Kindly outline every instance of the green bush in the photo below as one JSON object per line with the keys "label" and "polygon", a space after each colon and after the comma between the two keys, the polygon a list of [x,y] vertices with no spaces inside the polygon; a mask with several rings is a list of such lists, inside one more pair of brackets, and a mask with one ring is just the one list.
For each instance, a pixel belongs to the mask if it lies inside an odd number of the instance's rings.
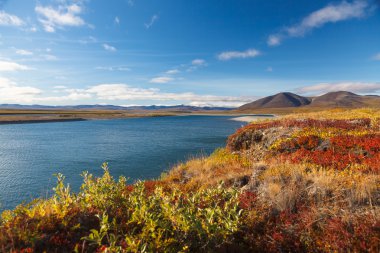
{"label": "green bush", "polygon": [[101,178],[96,178],[87,173],[83,174],[84,182],[78,194],[73,193],[68,186],[64,186],[64,177],[59,174],[54,196],[46,200],[38,200],[28,205],[20,205],[13,211],[4,212],[1,219],[0,232],[0,248],[6,251],[15,250],[26,252],[36,252],[53,250],[58,248],[63,251],[91,252],[95,251],[106,252],[169,252],[206,251],[228,245],[238,228],[241,215],[238,204],[238,191],[231,189],[226,189],[221,186],[191,193],[184,193],[174,189],[166,190],[158,184],[149,191],[146,186],[147,182],[138,182],[132,186],[127,184],[127,180],[122,176],[117,182],[111,177],[106,164],[103,164],[104,174]]}

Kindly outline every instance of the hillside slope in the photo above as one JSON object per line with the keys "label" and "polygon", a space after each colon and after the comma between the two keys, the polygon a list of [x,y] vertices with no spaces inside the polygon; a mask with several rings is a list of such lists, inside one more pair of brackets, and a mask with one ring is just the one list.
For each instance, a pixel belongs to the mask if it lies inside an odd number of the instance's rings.
{"label": "hillside slope", "polygon": [[293,107],[297,107],[306,105],[310,104],[311,100],[309,98],[300,96],[293,93],[287,92],[282,92],[284,93],[279,93],[275,95],[266,97],[250,103],[244,105],[238,108],[238,110],[247,110],[251,109],[268,108],[272,108]]}
{"label": "hillside slope", "polygon": [[356,108],[374,105],[378,104],[380,107],[380,97],[376,96],[363,96],[355,94],[350,92],[342,91],[332,92],[313,98],[310,106],[321,107],[341,107]]}

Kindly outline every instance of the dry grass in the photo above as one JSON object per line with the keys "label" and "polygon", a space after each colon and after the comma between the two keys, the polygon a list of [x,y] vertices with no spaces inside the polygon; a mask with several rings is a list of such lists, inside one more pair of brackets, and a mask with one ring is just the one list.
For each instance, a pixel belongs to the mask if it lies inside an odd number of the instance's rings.
{"label": "dry grass", "polygon": [[262,174],[259,178],[260,183],[256,190],[259,194],[261,201],[268,203],[275,208],[281,211],[288,209],[292,209],[297,202],[309,203],[311,205],[323,207],[327,204],[355,212],[359,208],[365,207],[371,209],[372,207],[380,205],[379,201],[380,193],[380,176],[376,174],[363,173],[359,171],[347,171],[325,170],[306,164],[271,164]]}
{"label": "dry grass", "polygon": [[301,112],[285,116],[285,118],[295,119],[302,118],[325,119],[352,119],[361,118],[380,119],[380,109],[370,108],[349,109],[337,108],[338,109],[333,109],[320,111],[316,112]]}
{"label": "dry grass", "polygon": [[179,186],[187,191],[191,191],[217,185],[221,182],[223,182],[227,185],[239,184],[241,180],[246,180],[251,175],[252,171],[251,164],[248,159],[243,158],[236,154],[232,154],[223,149],[217,149],[211,156],[192,159],[173,168],[164,179],[164,181],[173,184],[173,186]]}

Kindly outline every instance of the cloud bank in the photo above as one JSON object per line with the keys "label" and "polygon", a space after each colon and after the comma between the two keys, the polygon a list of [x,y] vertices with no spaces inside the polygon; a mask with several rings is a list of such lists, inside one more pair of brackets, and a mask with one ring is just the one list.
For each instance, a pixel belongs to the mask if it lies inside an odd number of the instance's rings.
{"label": "cloud bank", "polygon": [[14,102],[18,101],[21,103],[28,103],[32,102],[34,98],[42,92],[41,90],[33,87],[27,86],[19,86],[14,82],[9,79],[1,77],[0,78],[0,101],[2,101],[2,103],[7,102]]}
{"label": "cloud bank", "polygon": [[190,92],[177,93],[163,92],[159,89],[155,88],[137,88],[123,83],[117,84],[102,84],[96,85],[83,89],[70,89],[64,86],[55,86],[55,92],[61,95],[49,96],[48,92],[34,87],[24,86],[18,85],[8,79],[0,78],[0,99],[1,103],[31,103],[70,104],[71,102],[87,100],[96,101],[96,103],[105,102],[118,104],[122,102],[124,104],[129,101],[154,101],[159,102],[166,101],[172,103],[183,103],[200,106],[228,106],[232,107],[241,105],[258,98],[256,97],[241,97],[227,96],[205,95],[201,95]]}
{"label": "cloud bank", "polygon": [[30,68],[24,65],[19,64],[15,62],[8,61],[4,61],[0,60],[0,72],[6,72],[22,70],[29,70]]}
{"label": "cloud bank", "polygon": [[303,87],[296,89],[296,92],[303,94],[318,95],[330,92],[337,91],[350,91],[355,93],[366,94],[371,94],[380,92],[380,83],[378,82],[340,82],[336,83],[322,83],[314,85],[308,86]]}

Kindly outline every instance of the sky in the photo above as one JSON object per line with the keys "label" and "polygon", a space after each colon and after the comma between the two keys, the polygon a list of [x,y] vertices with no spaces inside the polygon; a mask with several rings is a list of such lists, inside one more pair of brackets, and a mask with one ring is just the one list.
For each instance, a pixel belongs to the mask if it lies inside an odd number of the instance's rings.
{"label": "sky", "polygon": [[0,104],[14,104],[76,105],[81,104],[147,105],[172,105],[183,104],[199,106],[238,106],[265,96],[286,91],[308,96],[320,95],[331,91],[346,90],[361,94],[380,94],[380,3],[376,0],[333,1],[287,0],[117,0],[108,1],[94,0],[0,0]]}

